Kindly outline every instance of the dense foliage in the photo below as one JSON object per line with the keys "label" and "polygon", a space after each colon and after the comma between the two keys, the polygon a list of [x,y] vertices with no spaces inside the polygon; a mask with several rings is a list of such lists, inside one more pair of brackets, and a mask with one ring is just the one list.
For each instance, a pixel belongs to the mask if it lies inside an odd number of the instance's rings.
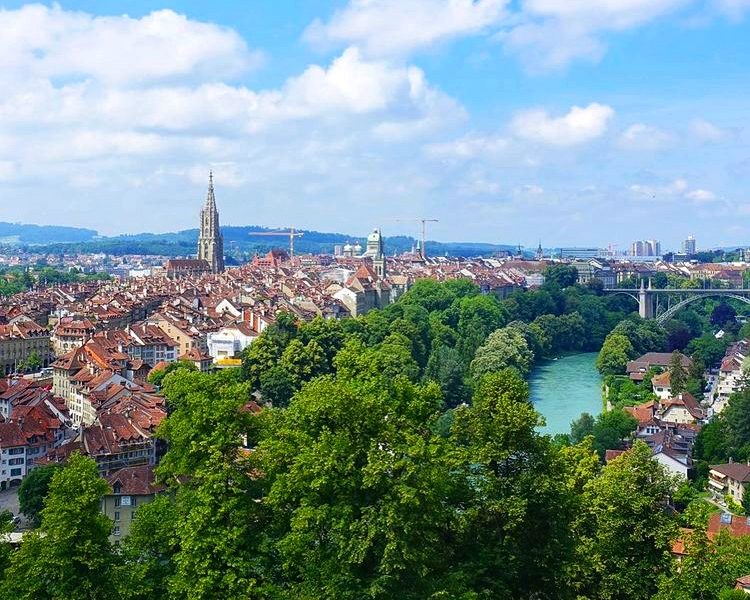
{"label": "dense foliage", "polygon": [[47,285],[105,280],[109,277],[106,273],[100,273],[84,274],[77,270],[67,271],[59,270],[46,266],[38,266],[31,268],[22,268],[18,267],[8,268],[0,268],[0,297],[8,296],[26,291],[36,285]]}
{"label": "dense foliage", "polygon": [[[676,570],[668,551],[681,521],[671,508],[675,496],[690,505],[692,490],[681,490],[639,441],[629,451],[603,465],[604,450],[620,448],[634,427],[634,418],[618,408],[595,417],[583,414],[563,441],[539,434],[542,417],[534,410],[524,378],[535,360],[565,351],[596,348],[614,328],[606,369],[618,374],[622,356],[668,346],[667,330],[626,316],[634,307],[630,300],[599,295],[596,288],[570,285],[569,273],[559,270],[541,290],[499,298],[465,281],[419,281],[398,303],[355,320],[296,323],[289,315],[280,316],[244,353],[242,368],[210,374],[175,367],[159,380],[170,411],[158,434],[169,444],[157,472],[168,492],[138,509],[130,536],[118,547],[106,541],[111,524],[97,511],[106,487],[91,460],[76,456],[51,476],[39,527],[11,557],[2,586],[17,598],[209,599],[338,600],[621,599],[689,596],[696,588],[694,570],[720,574],[712,590],[723,591],[745,566],[736,549],[728,550],[729,566],[708,559],[688,572]],[[723,425],[734,444],[750,444],[750,424],[738,417],[748,399],[733,399],[737,418]],[[619,379],[618,393],[625,395],[627,386]],[[703,518],[697,509],[688,518]]]}

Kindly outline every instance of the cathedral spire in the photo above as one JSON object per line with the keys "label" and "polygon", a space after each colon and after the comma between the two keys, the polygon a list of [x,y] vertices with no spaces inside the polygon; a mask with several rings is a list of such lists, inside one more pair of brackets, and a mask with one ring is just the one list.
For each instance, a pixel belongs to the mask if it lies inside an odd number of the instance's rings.
{"label": "cathedral spire", "polygon": [[213,179],[213,174],[211,169],[209,172],[209,178],[208,191],[206,201],[206,209],[211,210],[216,210],[216,205],[214,192]]}
{"label": "cathedral spire", "polygon": [[220,272],[224,271],[223,237],[220,230],[219,219],[219,214],[216,205],[213,182],[213,174],[210,170],[209,177],[208,191],[204,208],[201,212],[200,230],[198,244],[198,258],[207,261],[214,273]]}

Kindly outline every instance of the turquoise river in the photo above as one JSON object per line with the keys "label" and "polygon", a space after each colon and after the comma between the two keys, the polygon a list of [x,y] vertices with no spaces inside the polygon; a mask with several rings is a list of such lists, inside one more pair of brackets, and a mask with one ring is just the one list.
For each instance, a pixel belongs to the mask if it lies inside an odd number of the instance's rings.
{"label": "turquoise river", "polygon": [[548,434],[568,433],[571,422],[583,412],[588,412],[593,415],[600,414],[602,407],[601,378],[595,366],[597,353],[579,353],[540,363],[533,371],[530,378],[530,392],[535,408],[545,417],[546,425],[541,431]]}

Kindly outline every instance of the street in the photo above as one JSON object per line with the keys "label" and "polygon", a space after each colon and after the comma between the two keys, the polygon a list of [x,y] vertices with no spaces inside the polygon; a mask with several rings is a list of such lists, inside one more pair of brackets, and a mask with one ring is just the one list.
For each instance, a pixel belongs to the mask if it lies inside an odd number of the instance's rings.
{"label": "street", "polygon": [[21,517],[21,525],[16,529],[25,529],[27,525],[24,517],[20,514],[18,498],[18,488],[14,488],[9,490],[0,491],[0,512],[7,510],[11,512],[16,516]]}

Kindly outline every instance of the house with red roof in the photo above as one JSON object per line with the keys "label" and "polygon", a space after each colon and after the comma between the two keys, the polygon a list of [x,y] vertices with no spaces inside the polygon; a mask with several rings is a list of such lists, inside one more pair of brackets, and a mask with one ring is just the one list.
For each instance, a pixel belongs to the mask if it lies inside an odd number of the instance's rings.
{"label": "house with red roof", "polygon": [[105,477],[111,489],[103,498],[101,511],[113,521],[113,528],[110,538],[111,543],[117,542],[127,537],[137,509],[145,504],[152,502],[158,493],[164,491],[164,486],[156,483],[153,466],[145,465],[125,467],[112,472]]}

